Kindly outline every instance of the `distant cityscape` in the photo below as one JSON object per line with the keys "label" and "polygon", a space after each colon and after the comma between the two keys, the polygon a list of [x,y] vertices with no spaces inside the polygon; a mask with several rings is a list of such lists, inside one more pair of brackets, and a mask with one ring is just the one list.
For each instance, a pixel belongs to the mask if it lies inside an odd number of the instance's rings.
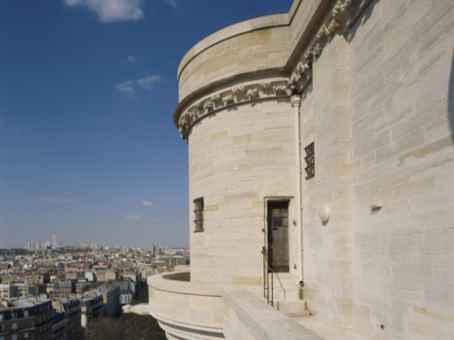
{"label": "distant cityscape", "polygon": [[[0,340],[7,334],[9,339],[83,339],[94,320],[105,317],[122,315],[122,306],[132,303],[140,294],[141,289],[145,291],[147,277],[160,273],[175,271],[175,267],[189,265],[189,249],[164,247],[151,244],[148,248],[121,246],[109,247],[105,244],[85,243],[62,246],[55,233],[49,242],[28,242],[25,249],[2,250],[0,256]],[[25,253],[18,254],[20,250]]]}
{"label": "distant cityscape", "polygon": [[99,245],[95,243],[75,243],[71,245],[62,245],[62,241],[57,241],[57,235],[53,234],[52,237],[52,241],[40,242],[27,242],[26,250],[31,251],[45,251],[42,253],[48,253],[52,250],[58,250],[62,251],[73,250],[84,250],[88,249],[95,250],[101,250],[118,249],[130,251],[134,250],[138,250],[145,251],[149,250],[152,255],[156,255],[167,254],[171,253],[171,249],[187,249],[185,248],[172,248],[167,246],[163,247],[152,245],[150,245],[150,248],[124,246],[120,245],[115,245],[115,247],[110,247],[105,244]]}

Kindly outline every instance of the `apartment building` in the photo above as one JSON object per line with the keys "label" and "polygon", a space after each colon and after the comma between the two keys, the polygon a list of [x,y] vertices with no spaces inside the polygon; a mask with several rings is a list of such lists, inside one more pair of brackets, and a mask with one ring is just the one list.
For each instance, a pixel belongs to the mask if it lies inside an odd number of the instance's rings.
{"label": "apartment building", "polygon": [[79,299],[75,298],[58,298],[52,300],[52,305],[54,310],[58,313],[65,313],[65,319],[64,323],[65,329],[65,340],[77,340],[81,339],[82,335],[81,316],[81,310],[80,303]]}
{"label": "apartment building", "polygon": [[104,312],[104,307],[103,298],[102,294],[98,293],[86,293],[81,297],[79,298],[80,302],[81,316],[81,326],[87,331],[88,328],[91,321],[96,319],[105,315]]}
{"label": "apartment building", "polygon": [[39,298],[12,298],[1,300],[0,309],[0,340],[17,340],[21,339],[48,340],[52,340],[52,305],[51,300]]}

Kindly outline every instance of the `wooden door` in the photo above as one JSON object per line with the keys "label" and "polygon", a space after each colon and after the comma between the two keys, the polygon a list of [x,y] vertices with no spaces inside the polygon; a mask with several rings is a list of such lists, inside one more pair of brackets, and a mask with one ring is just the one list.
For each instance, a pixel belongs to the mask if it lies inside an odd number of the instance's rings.
{"label": "wooden door", "polygon": [[277,272],[289,272],[289,234],[288,201],[268,201],[268,260],[271,268]]}

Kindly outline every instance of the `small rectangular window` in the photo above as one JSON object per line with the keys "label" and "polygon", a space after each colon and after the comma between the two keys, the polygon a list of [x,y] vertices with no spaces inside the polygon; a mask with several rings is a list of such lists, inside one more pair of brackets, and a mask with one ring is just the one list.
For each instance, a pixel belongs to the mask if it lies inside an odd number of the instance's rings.
{"label": "small rectangular window", "polygon": [[204,202],[203,197],[194,200],[195,209],[194,207],[195,218],[194,223],[195,221],[195,232],[203,232],[204,230]]}
{"label": "small rectangular window", "polygon": [[306,163],[306,169],[305,167],[306,175],[306,180],[311,178],[315,176],[315,167],[314,148],[314,142],[310,143],[305,149],[306,155],[305,159]]}

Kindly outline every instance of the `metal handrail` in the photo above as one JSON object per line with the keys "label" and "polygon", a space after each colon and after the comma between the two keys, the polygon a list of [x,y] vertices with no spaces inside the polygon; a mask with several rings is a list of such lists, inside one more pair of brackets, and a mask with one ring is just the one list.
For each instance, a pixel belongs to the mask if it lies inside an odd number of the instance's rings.
{"label": "metal handrail", "polygon": [[[264,277],[264,296],[267,300],[267,303],[272,305],[270,306],[274,306],[274,279],[273,279],[275,270],[274,269],[270,267],[267,256],[265,245],[264,247],[263,245],[261,253],[263,254],[264,265],[263,263]],[[271,298],[270,295],[270,280],[271,282]],[[271,281],[270,278],[270,273],[271,275]]]}

